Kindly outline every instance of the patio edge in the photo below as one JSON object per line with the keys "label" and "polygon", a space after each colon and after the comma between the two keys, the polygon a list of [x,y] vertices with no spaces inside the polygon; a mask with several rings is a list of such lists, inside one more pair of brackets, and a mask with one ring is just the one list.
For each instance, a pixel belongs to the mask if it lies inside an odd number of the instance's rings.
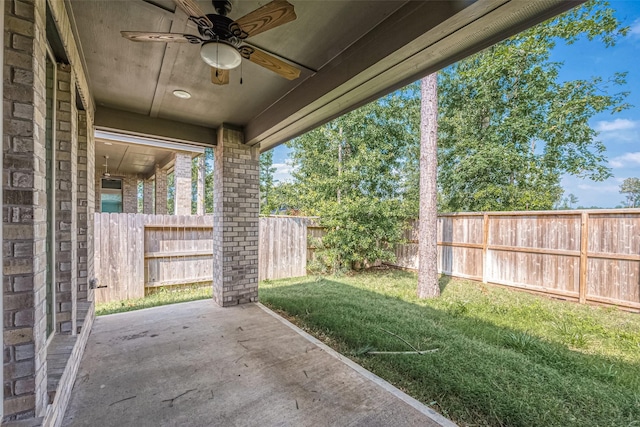
{"label": "patio edge", "polygon": [[439,413],[425,405],[421,402],[400,390],[385,380],[364,368],[347,357],[337,352],[319,340],[298,327],[289,321],[268,308],[261,303],[255,303],[261,309],[312,343],[320,348],[328,354],[342,362],[361,375],[379,386],[426,416],[436,423],[443,427],[458,427],[456,424]]}

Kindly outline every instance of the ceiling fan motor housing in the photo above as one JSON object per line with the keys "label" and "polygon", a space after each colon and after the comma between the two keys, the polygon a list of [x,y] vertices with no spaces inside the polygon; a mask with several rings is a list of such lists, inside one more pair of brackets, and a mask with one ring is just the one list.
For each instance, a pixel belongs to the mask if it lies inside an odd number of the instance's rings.
{"label": "ceiling fan motor housing", "polygon": [[226,16],[214,14],[206,14],[207,17],[213,25],[212,29],[197,27],[202,37],[209,40],[215,40],[217,39],[226,41],[231,39],[236,36],[231,29],[231,25],[235,22]]}

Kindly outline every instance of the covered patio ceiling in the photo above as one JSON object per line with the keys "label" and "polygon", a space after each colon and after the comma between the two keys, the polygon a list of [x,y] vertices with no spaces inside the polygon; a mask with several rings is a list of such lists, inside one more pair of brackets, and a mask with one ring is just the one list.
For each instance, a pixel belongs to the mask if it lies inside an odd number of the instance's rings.
{"label": "covered patio ceiling", "polygon": [[[96,105],[96,128],[204,144],[215,143],[215,129],[224,123],[243,128],[247,144],[261,144],[261,151],[267,150],[361,105],[581,3],[582,1],[547,0],[367,1],[325,1],[289,0],[295,8],[296,20],[250,38],[250,43],[301,69],[300,78],[288,80],[247,60],[230,72],[229,85],[212,85],[210,67],[200,59],[199,46],[186,43],[138,43],[122,38],[120,30],[198,34],[196,27],[172,0],[131,0],[126,2],[66,0]],[[233,1],[229,18],[237,19],[269,1]],[[197,3],[205,13],[215,13],[211,2],[203,0]],[[191,99],[180,99],[171,94],[176,88],[192,94]]]}

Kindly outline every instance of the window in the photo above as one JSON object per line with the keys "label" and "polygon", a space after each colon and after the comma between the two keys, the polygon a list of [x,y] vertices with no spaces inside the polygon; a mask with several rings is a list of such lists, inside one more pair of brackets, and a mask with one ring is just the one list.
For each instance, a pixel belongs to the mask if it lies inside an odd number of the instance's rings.
{"label": "window", "polygon": [[122,179],[106,178],[101,178],[101,212],[106,213],[123,213],[122,204]]}

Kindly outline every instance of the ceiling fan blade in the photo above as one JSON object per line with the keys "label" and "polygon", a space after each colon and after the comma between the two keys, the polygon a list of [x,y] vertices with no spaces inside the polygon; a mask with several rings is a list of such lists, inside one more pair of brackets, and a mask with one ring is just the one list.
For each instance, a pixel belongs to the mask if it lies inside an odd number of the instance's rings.
{"label": "ceiling fan blade", "polygon": [[122,36],[132,41],[141,42],[179,42],[197,44],[199,44],[203,41],[199,37],[188,34],[168,33],[150,32],[124,31],[120,31]]}
{"label": "ceiling fan blade", "polygon": [[228,70],[217,69],[212,67],[211,70],[211,80],[213,84],[220,85],[225,85],[229,83],[229,78],[230,74]]}
{"label": "ceiling fan blade", "polygon": [[274,56],[252,46],[253,53],[251,53],[248,59],[254,63],[270,70],[289,80],[293,80],[299,77],[301,71],[297,68],[279,59]]}
{"label": "ceiling fan blade", "polygon": [[268,30],[292,21],[297,18],[293,5],[284,0],[275,0],[251,12],[235,21],[240,27],[245,32],[251,37]]}
{"label": "ceiling fan blade", "polygon": [[176,5],[189,16],[198,19],[194,20],[198,25],[201,25],[207,28],[212,29],[213,25],[202,10],[194,0],[173,0]]}

